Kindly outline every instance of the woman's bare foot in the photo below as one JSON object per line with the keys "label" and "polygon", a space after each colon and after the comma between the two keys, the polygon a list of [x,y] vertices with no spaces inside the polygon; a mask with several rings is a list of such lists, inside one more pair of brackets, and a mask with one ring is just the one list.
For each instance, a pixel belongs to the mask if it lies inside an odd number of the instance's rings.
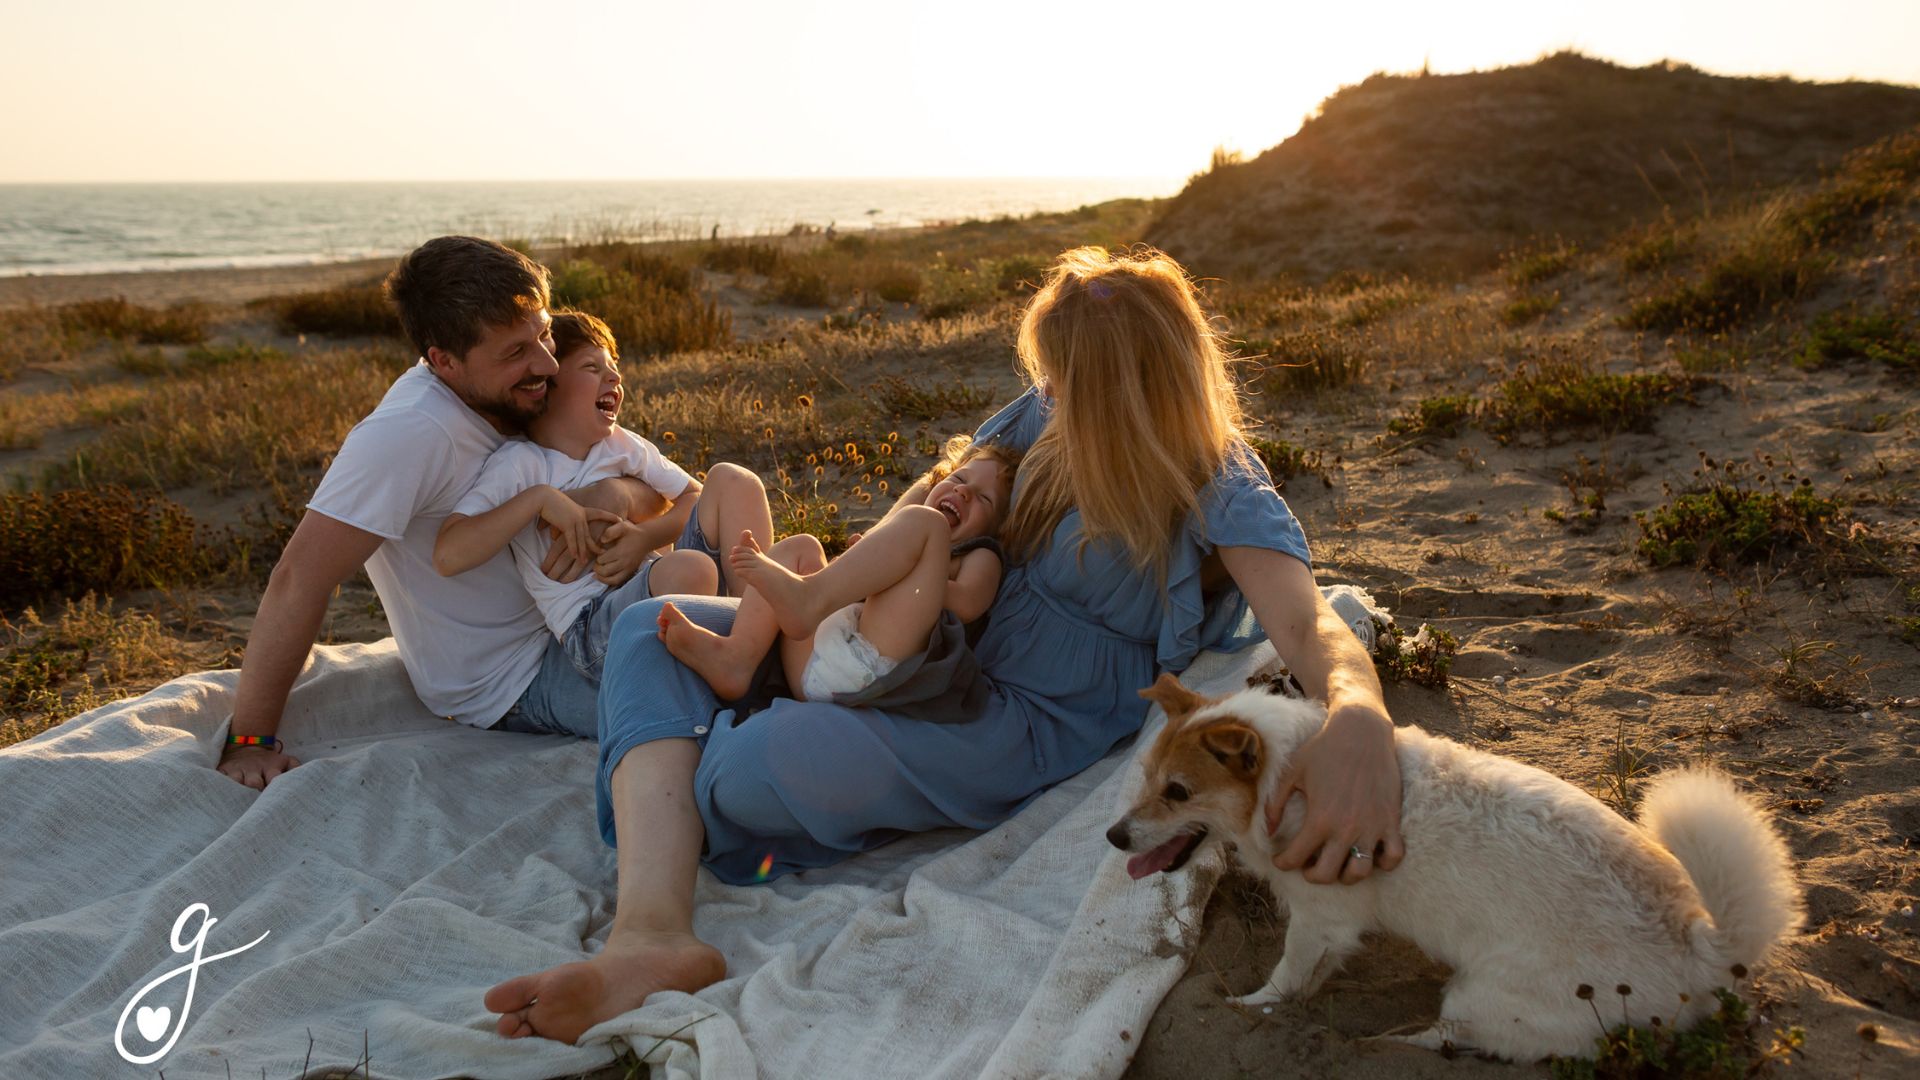
{"label": "woman's bare foot", "polygon": [[486,1009],[502,1014],[495,1029],[508,1038],[539,1036],[571,1044],[593,1026],[640,1007],[650,995],[667,989],[693,993],[725,978],[725,961],[719,952],[689,934],[615,933],[601,952],[583,961],[565,964],[535,974],[513,978],[491,988],[483,998]]}
{"label": "woman's bare foot", "polygon": [[782,633],[795,641],[811,637],[828,612],[816,610],[817,603],[805,577],[797,575],[762,552],[750,534],[743,534],[741,540],[730,552],[729,562],[735,577],[757,590],[774,613]]}
{"label": "woman's bare foot", "polygon": [[672,603],[663,604],[658,616],[658,624],[662,640],[670,654],[702,677],[718,697],[726,701],[737,700],[746,694],[765,650],[755,655],[746,640],[717,634],[694,623]]}

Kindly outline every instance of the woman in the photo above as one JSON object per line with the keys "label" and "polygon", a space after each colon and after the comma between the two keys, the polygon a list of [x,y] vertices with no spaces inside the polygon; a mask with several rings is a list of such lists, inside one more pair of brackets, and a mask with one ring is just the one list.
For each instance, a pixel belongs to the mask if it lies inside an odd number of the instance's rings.
{"label": "woman", "polygon": [[[606,948],[590,960],[507,981],[487,994],[503,1034],[572,1038],[662,989],[694,990],[724,976],[724,960],[691,934],[694,866],[702,858],[720,879],[738,883],[831,863],[907,832],[946,827],[992,828],[1050,785],[1078,773],[1142,726],[1148,706],[1136,694],[1162,670],[1182,671],[1203,648],[1239,648],[1266,633],[1308,693],[1330,704],[1328,726],[1299,753],[1289,786],[1306,795],[1309,817],[1301,836],[1281,858],[1317,881],[1355,881],[1399,861],[1399,780],[1390,731],[1369,657],[1314,585],[1302,530],[1241,437],[1242,413],[1217,339],[1179,265],[1155,251],[1122,256],[1087,247],[1063,254],[1025,313],[1018,352],[1034,387],[982,426],[975,438],[1026,451],[1007,532],[1011,564],[976,648],[984,705],[961,722],[929,723],[912,712],[779,699],[746,722],[668,654],[657,632],[658,601],[639,603],[615,627],[601,697],[599,804],[602,835],[619,850],[619,905]],[[675,601],[707,629],[724,630],[732,618],[730,600]]]}

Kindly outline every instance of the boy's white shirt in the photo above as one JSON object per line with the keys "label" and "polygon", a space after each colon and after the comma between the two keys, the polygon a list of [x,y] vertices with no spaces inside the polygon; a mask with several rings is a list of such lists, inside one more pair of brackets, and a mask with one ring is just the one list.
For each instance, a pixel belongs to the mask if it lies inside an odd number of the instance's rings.
{"label": "boy's white shirt", "polygon": [[[565,491],[617,475],[637,478],[670,501],[678,498],[692,481],[691,476],[662,454],[653,443],[618,425],[610,435],[593,446],[584,459],[575,460],[565,454],[521,439],[503,443],[487,460],[472,488],[458,501],[452,512],[468,516],[486,513],[534,485],[547,484]],[[588,572],[568,585],[551,580],[540,569],[548,547],[537,519],[514,537],[508,546],[526,593],[532,597],[554,638],[564,638],[584,604],[607,588]]]}
{"label": "boy's white shirt", "polygon": [[548,640],[547,627],[505,550],[465,574],[442,577],[432,563],[440,526],[472,486],[493,453],[503,445],[532,445],[506,439],[466,405],[421,361],[397,378],[376,408],[350,432],[306,507],[311,510],[385,539],[366,564],[417,695],[435,712],[471,726],[491,727],[512,707],[536,675]]}

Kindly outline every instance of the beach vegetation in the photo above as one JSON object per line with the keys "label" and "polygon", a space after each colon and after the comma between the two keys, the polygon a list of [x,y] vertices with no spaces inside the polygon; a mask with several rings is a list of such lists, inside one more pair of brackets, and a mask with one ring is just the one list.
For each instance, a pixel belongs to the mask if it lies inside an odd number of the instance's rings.
{"label": "beach vegetation", "polygon": [[1509,326],[1518,326],[1538,321],[1558,308],[1562,295],[1556,291],[1548,293],[1526,293],[1509,302],[1501,311],[1502,320]]}
{"label": "beach vegetation", "polygon": [[112,593],[138,588],[166,587],[196,581],[225,566],[226,547],[202,529],[186,509],[152,492],[137,492],[114,484],[45,493],[0,494],[0,609],[10,610],[53,597],[70,597],[93,591]]}
{"label": "beach vegetation", "polygon": [[[1768,1033],[1760,1031],[1746,1002],[1734,991],[1724,988],[1715,989],[1716,1010],[1685,1031],[1656,1019],[1644,1027],[1623,1023],[1608,1028],[1591,987],[1583,985],[1573,991],[1593,1005],[1598,1029],[1592,1058],[1553,1058],[1549,1070],[1553,1080],[1649,1080],[1668,1077],[1677,1080],[1747,1080],[1789,1065],[1802,1051],[1807,1037],[1801,1028],[1791,1026]],[[1612,989],[1623,999],[1632,994],[1631,986],[1621,985]]]}
{"label": "beach vegetation", "polygon": [[147,345],[196,344],[207,339],[213,316],[211,306],[197,302],[186,302],[160,308],[135,304],[122,297],[82,301],[59,306],[54,313],[69,333],[86,337],[125,340]]}
{"label": "beach vegetation", "polygon": [[1387,431],[1392,434],[1424,439],[1454,438],[1466,426],[1474,421],[1477,409],[1474,397],[1468,394],[1429,397],[1417,400],[1405,413],[1389,421]]}
{"label": "beach vegetation", "polygon": [[1866,360],[1904,368],[1920,367],[1920,334],[1916,334],[1907,319],[1884,308],[1863,310],[1846,310],[1830,312],[1816,319],[1809,328],[1805,339],[1795,357],[1795,364],[1807,368],[1818,368],[1851,361]]}
{"label": "beach vegetation", "polygon": [[1284,439],[1268,438],[1255,434],[1248,436],[1246,441],[1268,472],[1276,488],[1284,488],[1286,481],[1298,475],[1309,474],[1319,477],[1331,487],[1331,481],[1326,471],[1323,452],[1307,449]]}
{"label": "beach vegetation", "polygon": [[1761,559],[1792,546],[1830,544],[1844,511],[1838,500],[1818,493],[1808,478],[1785,484],[1765,474],[1755,474],[1740,461],[1717,463],[1702,454],[1702,463],[1694,472],[1695,481],[1689,490],[1677,492],[1668,487],[1666,503],[1635,515],[1641,534],[1638,553],[1655,567],[1686,565],[1720,569]]}
{"label": "beach vegetation", "polygon": [[1249,356],[1251,375],[1246,377],[1249,391],[1279,401],[1318,394],[1351,386],[1363,379],[1370,367],[1368,354],[1350,336],[1323,326],[1290,332],[1271,339],[1249,339],[1241,351]]}
{"label": "beach vegetation", "polygon": [[1660,409],[1672,403],[1691,399],[1692,379],[1667,373],[1618,374],[1597,370],[1588,362],[1566,354],[1550,354],[1527,361],[1499,385],[1497,394],[1485,404],[1481,414],[1483,424],[1496,436],[1505,438],[1526,430],[1550,435],[1571,430],[1598,430],[1608,432],[1645,429]]}
{"label": "beach vegetation", "polygon": [[1556,241],[1531,246],[1507,253],[1501,260],[1501,271],[1507,283],[1514,288],[1524,290],[1561,276],[1571,267],[1579,251],[1578,244]]}
{"label": "beach vegetation", "polygon": [[269,299],[262,305],[271,311],[280,330],[291,335],[312,335],[335,338],[401,337],[402,331],[397,313],[377,282],[315,290]]}

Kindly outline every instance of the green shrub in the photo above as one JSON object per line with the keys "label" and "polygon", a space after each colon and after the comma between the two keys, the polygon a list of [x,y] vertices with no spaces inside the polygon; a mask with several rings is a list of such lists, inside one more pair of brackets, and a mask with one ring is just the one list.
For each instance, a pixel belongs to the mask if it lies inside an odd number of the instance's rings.
{"label": "green shrub", "polygon": [[1561,294],[1556,291],[1551,293],[1523,295],[1511,302],[1502,309],[1502,319],[1508,326],[1516,326],[1539,320],[1557,308],[1561,300]]}
{"label": "green shrub", "polygon": [[328,337],[399,337],[403,333],[397,314],[378,284],[361,284],[313,291],[271,299],[268,303],[282,332],[290,334],[310,334]]}
{"label": "green shrub", "polygon": [[1463,394],[1420,399],[1404,414],[1388,422],[1387,429],[1390,434],[1435,438],[1451,438],[1457,436],[1462,428],[1473,421],[1476,410],[1474,397]]}
{"label": "green shrub", "polygon": [[1628,328],[1668,332],[1688,331],[1713,332],[1730,329],[1756,316],[1763,315],[1802,295],[1826,268],[1824,262],[1784,243],[1762,241],[1749,244],[1717,261],[1702,280],[1678,283],[1668,290],[1634,303],[1622,321]]}
{"label": "green shrub", "polygon": [[1277,487],[1284,487],[1286,480],[1301,474],[1317,475],[1331,484],[1324,470],[1324,454],[1320,451],[1306,449],[1285,440],[1269,439],[1251,434],[1246,440],[1266,468]]}
{"label": "green shrub", "polygon": [[1724,568],[1737,563],[1755,561],[1794,544],[1822,544],[1843,510],[1836,500],[1818,495],[1807,479],[1782,491],[1778,485],[1762,482],[1750,484],[1738,462],[1717,467],[1708,462],[1696,471],[1697,489],[1683,493],[1668,492],[1669,502],[1635,515],[1642,535],[1637,549],[1653,566],[1695,565],[1708,568]]}
{"label": "green shrub", "polygon": [[1557,243],[1548,246],[1525,249],[1505,255],[1502,260],[1503,272],[1508,284],[1517,289],[1526,289],[1559,276],[1569,268],[1578,252],[1578,245]]}
{"label": "green shrub", "polygon": [[605,297],[595,303],[591,312],[605,321],[613,333],[623,356],[656,355],[719,348],[733,341],[731,310],[700,293],[671,290],[651,283],[638,282],[631,289]]}
{"label": "green shrub", "polygon": [[1397,624],[1385,624],[1375,619],[1377,642],[1374,659],[1377,670],[1387,678],[1443,690],[1447,687],[1451,668],[1460,644],[1456,636],[1445,630],[1422,624],[1416,633],[1409,635]]}
{"label": "green shrub", "polygon": [[1795,361],[1802,367],[1816,368],[1852,360],[1871,360],[1903,367],[1920,367],[1920,339],[1909,328],[1905,319],[1886,310],[1830,312],[1815,321]]}
{"label": "green shrub", "polygon": [[199,579],[221,565],[223,557],[186,509],[157,495],[110,485],[56,492],[0,495],[0,605],[10,609],[51,596],[76,597],[87,592],[111,593],[138,588],[170,586]]}
{"label": "green shrub", "polygon": [[[1552,1080],[1654,1080],[1661,1077],[1677,1080],[1745,1080],[1765,1074],[1773,1064],[1788,1064],[1804,1045],[1805,1033],[1798,1026],[1776,1031],[1769,1046],[1758,1045],[1746,1002],[1729,990],[1720,988],[1713,991],[1719,1005],[1713,1013],[1685,1031],[1657,1022],[1645,1028],[1621,1024],[1596,1036],[1593,1058],[1553,1058],[1549,1064]],[[1591,1003],[1594,989],[1582,984],[1574,992]],[[1596,1026],[1604,1028],[1598,1006],[1594,1006]],[[1631,986],[1615,987],[1618,994],[1631,994]]]}
{"label": "green shrub", "polygon": [[881,300],[894,303],[912,303],[919,300],[924,287],[924,282],[919,272],[909,264],[895,262],[885,264],[877,269],[871,280],[872,290]]}
{"label": "green shrub", "polygon": [[1528,364],[1499,386],[1499,396],[1483,410],[1491,431],[1503,436],[1522,430],[1553,432],[1585,428],[1615,431],[1643,429],[1659,409],[1672,401],[1687,400],[1692,380],[1663,373],[1614,374],[1594,371],[1579,361],[1551,359]]}

